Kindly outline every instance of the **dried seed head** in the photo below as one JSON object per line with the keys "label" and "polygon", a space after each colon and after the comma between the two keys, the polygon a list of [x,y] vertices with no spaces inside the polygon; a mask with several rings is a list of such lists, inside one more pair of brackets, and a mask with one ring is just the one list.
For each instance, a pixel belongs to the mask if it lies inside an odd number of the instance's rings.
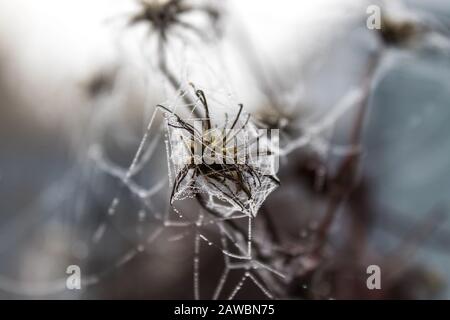
{"label": "dried seed head", "polygon": [[389,17],[390,16],[383,15],[382,22],[382,26],[380,31],[380,35],[384,43],[388,45],[397,46],[401,46],[406,45],[417,39],[422,33],[425,30],[413,21],[406,20],[402,21],[397,21]]}
{"label": "dried seed head", "polygon": [[[162,40],[167,40],[167,34],[169,30],[174,27],[178,27],[183,30],[194,34],[203,39],[209,39],[208,34],[210,30],[216,30],[220,16],[220,12],[218,8],[206,2],[198,4],[191,3],[186,0],[140,0],[140,11],[134,15],[129,20],[129,25],[132,26],[141,23],[147,23],[154,31],[158,32]],[[186,16],[192,13],[199,13],[207,20],[211,27],[206,27],[205,25],[201,25],[188,21]]]}
{"label": "dried seed head", "polygon": [[[196,94],[199,99],[197,103],[205,110],[206,117],[201,119],[182,119],[167,108],[161,107],[167,111],[167,127],[169,139],[168,157],[172,183],[172,191],[171,202],[204,194],[208,195],[208,199],[204,200],[203,204],[209,208],[213,208],[223,216],[228,216],[234,212],[238,211],[251,216],[255,216],[259,208],[268,195],[278,186],[279,182],[275,175],[278,167],[278,153],[276,149],[278,142],[278,133],[274,130],[262,132],[250,119],[250,115],[243,113],[243,106],[239,105],[238,112],[229,117],[230,108],[225,108],[225,122],[210,116],[208,102],[202,90],[196,90]],[[217,117],[218,109],[226,104],[217,103],[213,105],[214,113]]]}

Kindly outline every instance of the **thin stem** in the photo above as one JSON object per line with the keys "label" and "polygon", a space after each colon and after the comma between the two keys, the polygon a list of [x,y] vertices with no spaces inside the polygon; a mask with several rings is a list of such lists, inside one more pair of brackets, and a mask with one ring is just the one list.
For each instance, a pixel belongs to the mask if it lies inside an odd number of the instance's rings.
{"label": "thin stem", "polygon": [[[320,254],[327,240],[327,236],[341,205],[350,194],[357,183],[356,178],[356,173],[360,158],[360,153],[355,154],[349,154],[342,162],[334,179],[338,184],[342,184],[339,191],[332,194],[325,216],[319,227],[317,235],[318,241],[313,251],[314,254]],[[363,86],[364,92],[356,118],[355,124],[350,137],[351,145],[359,145],[361,139],[365,116],[367,112],[369,99],[374,76],[379,65],[384,52],[384,47],[382,47],[372,56],[367,70],[366,79]]]}
{"label": "thin stem", "polygon": [[[167,63],[166,52],[165,48],[164,39],[160,38],[159,41],[159,68],[162,73],[166,78],[174,90],[177,91],[181,89],[181,83],[175,75],[169,68]],[[195,108],[196,103],[191,97],[186,94],[182,93],[182,98],[186,104],[192,106],[192,111],[197,118],[202,118],[202,116],[197,108]]]}

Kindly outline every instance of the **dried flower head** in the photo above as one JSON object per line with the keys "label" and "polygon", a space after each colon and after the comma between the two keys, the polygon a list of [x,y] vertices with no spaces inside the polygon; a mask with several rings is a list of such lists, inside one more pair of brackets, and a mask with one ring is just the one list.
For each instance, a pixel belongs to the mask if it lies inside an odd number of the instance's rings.
{"label": "dried flower head", "polygon": [[382,24],[380,31],[380,35],[384,43],[388,45],[404,45],[409,43],[418,37],[418,36],[425,30],[412,21],[404,20],[406,21],[397,21],[386,15],[383,15]]}
{"label": "dried flower head", "polygon": [[220,119],[212,120],[208,102],[203,91],[194,89],[197,101],[204,108],[205,118],[183,119],[165,106],[160,106],[167,114],[167,128],[169,133],[170,151],[169,158],[172,165],[173,179],[173,187],[171,197],[171,204],[175,200],[180,200],[190,197],[198,197],[202,194],[207,194],[209,198],[201,203],[225,216],[237,211],[250,215],[254,217],[265,198],[280,184],[276,176],[277,154],[274,148],[278,142],[275,130],[267,131],[259,129],[252,123],[250,115],[244,115],[242,103],[237,113],[231,120],[226,112],[222,124]]}
{"label": "dried flower head", "polygon": [[381,28],[379,31],[380,38],[386,46],[409,47],[412,45],[430,45],[440,47],[443,42],[448,48],[449,36],[449,30],[447,25],[435,17],[427,14],[418,10],[414,10],[408,7],[401,1],[396,1],[392,2],[384,2],[383,11],[381,17]]}
{"label": "dried flower head", "polygon": [[200,4],[185,0],[139,0],[140,7],[140,11],[133,15],[129,20],[129,25],[133,26],[140,23],[144,23],[150,26],[152,31],[156,31],[161,41],[167,41],[169,31],[177,27],[184,31],[188,31],[204,39],[208,39],[208,34],[204,30],[211,30],[203,27],[187,20],[186,16],[190,14],[196,13],[200,14],[209,21],[210,25],[217,29],[218,22],[220,17],[220,13],[218,8],[210,4],[203,1]]}

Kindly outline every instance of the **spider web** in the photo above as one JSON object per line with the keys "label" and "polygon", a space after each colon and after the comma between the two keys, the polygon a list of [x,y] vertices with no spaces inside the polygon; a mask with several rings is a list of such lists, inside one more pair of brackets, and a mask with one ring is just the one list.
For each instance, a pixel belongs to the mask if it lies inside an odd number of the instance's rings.
{"label": "spider web", "polygon": [[[275,294],[271,291],[272,277],[285,278],[283,274],[275,268],[260,262],[254,248],[260,242],[253,236],[253,224],[260,206],[268,196],[276,187],[274,181],[266,177],[261,177],[259,182],[248,173],[244,178],[252,183],[251,200],[232,184],[213,184],[201,177],[194,186],[190,186],[187,178],[180,187],[181,192],[175,195],[175,200],[180,201],[190,198],[201,192],[205,197],[205,208],[199,208],[194,215],[185,214],[178,206],[171,207],[168,195],[160,195],[173,187],[175,179],[182,167],[175,161],[185,147],[184,140],[178,139],[180,130],[167,125],[173,120],[173,115],[166,115],[165,121],[159,121],[163,113],[160,108],[155,108],[147,124],[142,138],[130,164],[126,168],[111,161],[102,146],[96,143],[89,149],[89,155],[99,170],[118,181],[120,185],[116,194],[110,202],[103,221],[98,226],[92,236],[91,241],[92,246],[98,245],[105,236],[108,228],[117,228],[131,247],[117,261],[100,273],[83,277],[83,287],[97,283],[110,272],[124,265],[147,250],[163,233],[166,229],[175,229],[177,234],[168,241],[178,241],[193,233],[193,294],[196,299],[204,298],[201,289],[201,276],[200,272],[201,252],[204,245],[214,248],[222,254],[224,266],[211,298],[215,299],[224,298],[235,299],[245,285],[252,284],[267,298],[275,298]],[[244,127],[247,115],[245,111],[238,117],[239,106],[230,89],[226,87],[226,68],[221,67],[221,72],[213,71],[211,66],[205,62],[212,57],[202,53],[204,48],[195,48],[193,57],[182,57],[190,62],[188,67],[180,73],[186,75],[182,82],[184,86],[178,90],[177,94],[168,94],[171,98],[164,105],[174,113],[180,113],[183,119],[199,119],[194,115],[195,110],[203,110],[198,100],[192,95],[188,79],[192,81],[201,89],[206,88],[205,93],[210,104],[211,118],[217,128],[225,128],[231,124],[226,120],[237,119],[236,128]],[[326,150],[330,145],[320,135],[325,131],[360,98],[361,92],[355,91],[349,93],[337,107],[320,121],[305,124],[305,134],[281,149],[266,137],[259,140],[261,144],[274,151],[273,157],[258,157],[252,165],[260,170],[275,175],[274,158],[280,155],[284,156],[299,148],[313,144]],[[128,204],[122,200],[124,190],[132,194],[139,204],[137,232],[138,239],[129,239],[112,220],[120,214],[119,207]],[[146,170],[160,143],[166,146],[168,176],[153,182],[150,187],[145,187],[139,183],[138,175]],[[245,127],[248,139],[238,139],[238,145],[247,144],[251,146],[250,154],[254,153],[254,142],[259,136],[256,124],[251,119]],[[225,292],[227,283],[231,281],[230,273],[237,270],[242,274],[238,282],[232,286],[230,292]],[[66,280],[58,280],[49,287],[64,290]],[[233,221],[240,221],[246,226],[245,231],[233,229]],[[153,220],[151,232],[147,232],[143,226],[148,220]],[[157,204],[162,196],[165,199],[163,209],[159,209]],[[233,201],[233,196],[223,196],[230,191],[240,202]],[[209,211],[217,212],[219,215],[211,215]],[[184,98],[189,95],[190,104]]]}
{"label": "spider web", "polygon": [[[222,213],[221,217],[214,217],[203,209],[199,209],[196,217],[183,216],[176,208],[171,209],[167,195],[162,209],[157,206],[171,181],[170,176],[152,182],[150,187],[144,185],[139,177],[147,168],[155,156],[160,145],[171,142],[162,134],[165,130],[166,123],[159,121],[161,113],[159,109],[154,109],[135,154],[127,167],[112,161],[102,143],[95,143],[89,148],[88,155],[95,169],[104,175],[117,180],[119,186],[115,196],[111,199],[102,219],[92,234],[88,243],[89,247],[98,247],[107,234],[109,229],[114,229],[128,245],[129,249],[105,269],[99,272],[82,276],[82,288],[97,284],[113,272],[147,251],[167,228],[179,230],[178,236],[170,237],[169,241],[178,241],[194,231],[193,285],[195,298],[203,297],[200,291],[200,253],[204,244],[217,249],[224,257],[224,271],[217,283],[212,298],[226,297],[234,299],[245,283],[250,280],[264,295],[270,298],[274,297],[256,272],[263,271],[282,277],[281,273],[260,262],[252,254],[252,224],[258,207],[275,186],[268,180],[260,184],[260,190],[252,190],[255,196],[246,213],[240,212],[237,208],[226,204],[216,197],[209,197],[207,201],[210,206]],[[0,282],[9,291],[27,295],[47,295],[65,291],[66,278],[59,279],[49,283],[34,285],[31,290],[29,286],[23,288],[15,283],[2,278]],[[130,204],[124,197],[125,193],[132,195],[134,200],[138,203],[136,232],[140,236],[136,239],[130,238],[114,220],[123,213],[119,209]],[[243,277],[228,294],[224,293],[226,282],[230,281],[229,274],[231,270],[242,270]],[[237,233],[229,227],[228,222],[243,220],[248,225],[246,234]],[[183,91],[165,105],[176,106],[184,110],[193,105],[182,105],[184,93]],[[208,234],[212,230],[221,237],[217,244]],[[213,101],[212,95],[226,93],[224,91],[210,89],[209,96]],[[151,231],[145,231],[144,224],[153,219]],[[223,111],[226,106],[219,107],[215,105],[214,109]],[[237,111],[238,106],[235,102],[227,105],[234,105]],[[229,101],[232,97],[226,94]]]}
{"label": "spider web", "polygon": [[[276,172],[276,152],[270,150],[278,149],[278,141],[277,130],[271,130],[271,135],[269,140],[265,130],[258,130],[251,120],[251,116],[242,111],[242,106],[232,120],[228,119],[230,107],[220,101],[216,95],[207,97],[212,98],[208,106],[217,114],[221,114],[225,120],[219,125],[220,118],[216,116],[206,119],[193,118],[193,123],[189,125],[189,119],[181,120],[175,112],[166,112],[167,149],[168,153],[170,184],[174,191],[174,200],[182,200],[186,198],[192,198],[197,194],[201,193],[206,195],[205,205],[225,217],[230,216],[236,211],[255,217],[259,208],[266,198],[277,187]],[[196,162],[203,168],[209,171],[200,175],[190,174]],[[211,130],[203,132],[201,126],[205,121],[213,126]],[[229,177],[233,175],[241,175],[240,183],[228,178],[223,177]],[[212,169],[211,165],[215,162],[220,164],[220,170]],[[198,99],[191,108],[194,110],[200,108]],[[199,154],[189,154],[194,147],[199,150]],[[221,181],[216,176],[226,169]],[[227,163],[231,163],[231,169],[226,171]],[[169,109],[177,110],[177,106],[169,106]],[[194,126],[200,123],[199,129]],[[195,129],[191,132],[187,131],[191,128]],[[206,151],[201,154],[202,147]],[[234,127],[240,129],[229,130]],[[208,139],[213,142],[207,144]],[[244,152],[237,152],[238,148]]]}
{"label": "spider web", "polygon": [[[160,221],[160,226],[148,236],[146,243],[140,243],[121,259],[119,266],[129,261],[137,254],[144,251],[146,246],[150,245],[166,228],[187,229],[181,231],[177,237],[172,237],[172,241],[183,239],[194,226],[195,231],[194,244],[193,277],[194,297],[200,299],[200,253],[202,243],[220,250],[224,258],[224,269],[215,289],[212,298],[216,299],[224,295],[223,290],[231,270],[243,270],[243,277],[227,297],[231,299],[235,297],[247,281],[252,282],[268,299],[274,296],[255,272],[262,270],[272,273],[277,276],[284,277],[281,273],[258,261],[252,254],[252,224],[258,208],[264,200],[276,186],[268,177],[259,186],[259,190],[255,191],[255,197],[246,210],[220,195],[221,190],[216,190],[201,179],[197,187],[187,191],[183,191],[183,196],[178,196],[177,201],[191,196],[196,192],[202,192],[207,194],[207,207],[220,213],[220,216],[213,216],[201,208],[196,220],[186,219],[181,211],[174,207],[172,212],[168,206],[163,215],[153,216]],[[154,125],[159,131],[166,128],[165,141],[168,160],[168,171],[169,185],[173,186],[174,176],[180,169],[172,159],[177,156],[177,151],[180,147],[181,140],[170,140],[170,134],[169,119],[161,123],[154,121],[161,110],[157,108],[152,115],[135,155],[128,168],[121,168],[107,159],[98,146],[93,147],[90,154],[101,170],[121,181],[122,187],[127,189],[148,207],[158,192],[167,185],[167,180],[161,180],[150,189],[146,189],[138,185],[132,178],[142,169],[152,156],[157,144],[161,142],[161,135],[151,136],[149,133]],[[236,233],[227,226],[227,221],[244,219],[247,223],[247,233],[244,238],[243,234]],[[167,104],[175,110],[195,110],[199,101],[194,101],[194,105],[182,105],[183,95],[179,95]],[[108,210],[108,217],[112,217],[117,214],[117,209],[121,201],[120,194],[111,201]],[[98,227],[93,237],[93,242],[99,242],[106,230],[106,221]],[[210,239],[203,230],[211,230],[213,227],[220,236],[220,242],[216,243]],[[263,159],[258,162],[261,168],[273,170],[273,164],[267,163],[268,159]],[[216,102],[213,111],[217,114],[219,102],[218,95],[210,95],[212,101]],[[257,129],[253,124],[251,128],[254,137]],[[187,90],[179,90],[185,94]],[[269,162],[274,162],[272,157]]]}
{"label": "spider web", "polygon": [[[207,297],[201,291],[202,277],[200,271],[201,253],[204,246],[212,247],[222,254],[224,266],[213,293],[209,298],[215,299],[222,298],[235,299],[244,286],[252,285],[268,298],[276,298],[275,294],[271,291],[272,277],[283,279],[284,275],[274,267],[262,263],[254,253],[254,245],[259,243],[253,234],[253,226],[259,206],[276,187],[270,179],[264,179],[259,190],[254,190],[255,199],[253,205],[247,210],[219,198],[220,192],[214,191],[204,183],[200,183],[201,190],[193,190],[206,193],[208,208],[220,212],[220,216],[213,216],[201,207],[194,216],[185,215],[183,211],[170,207],[169,196],[165,195],[165,207],[161,210],[157,208],[157,203],[162,194],[173,184],[174,174],[180,170],[171,160],[181,146],[180,141],[171,139],[170,130],[167,126],[168,120],[160,121],[164,113],[157,107],[150,117],[139,145],[128,167],[123,167],[110,160],[101,145],[95,144],[89,149],[89,155],[99,170],[121,183],[117,194],[110,202],[103,221],[98,226],[92,236],[91,241],[92,246],[98,245],[109,228],[121,229],[110,221],[120,213],[118,209],[121,204],[124,190],[133,195],[142,206],[137,212],[138,218],[137,233],[141,235],[138,240],[126,239],[131,247],[115,262],[102,272],[82,277],[82,286],[86,287],[98,283],[111,272],[127,264],[140,254],[144,254],[167,229],[174,229],[178,233],[168,241],[178,241],[193,233],[194,239],[192,246],[194,253],[193,262],[193,294],[196,299]],[[213,103],[211,118],[215,120],[219,128],[224,126],[225,120],[224,114],[228,111],[230,120],[238,111],[238,104],[223,86],[214,86],[208,85],[207,98]],[[138,175],[147,170],[147,166],[155,155],[159,144],[165,144],[168,158],[168,176],[156,181],[146,188],[138,182]],[[196,99],[193,104],[185,104],[183,97],[188,94],[190,87],[187,83],[176,96],[163,104],[174,111],[194,119],[193,110],[200,108]],[[324,120],[316,127],[326,129],[337,117],[348,109],[348,103],[345,103],[329,116],[331,120]],[[48,290],[38,288],[35,293],[45,293],[65,290],[65,278],[51,283]],[[229,221],[240,221],[246,224],[246,233],[238,232],[230,227]],[[241,272],[241,278],[226,292],[227,284],[232,280],[229,274],[233,271]],[[275,150],[275,155],[283,154],[301,146],[310,144],[312,140],[306,140],[300,144],[281,150]],[[272,170],[273,160],[264,159],[256,165],[262,168],[267,167]],[[154,220],[152,231],[146,232],[143,227],[144,222]],[[250,121],[250,136],[255,138],[256,126]],[[348,100],[353,101],[358,95],[352,94]],[[218,235],[219,241],[214,240],[214,235]],[[241,125],[246,113],[238,123]],[[197,80],[201,84],[199,88],[207,87]],[[314,131],[309,137],[316,136]]]}

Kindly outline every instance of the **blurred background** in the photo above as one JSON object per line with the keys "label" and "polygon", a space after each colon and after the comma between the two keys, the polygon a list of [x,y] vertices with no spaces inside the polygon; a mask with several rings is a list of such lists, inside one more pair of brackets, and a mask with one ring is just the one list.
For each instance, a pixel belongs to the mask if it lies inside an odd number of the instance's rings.
{"label": "blurred background", "polygon": [[[277,1],[182,1],[194,6],[213,6],[221,19],[213,22],[196,15],[179,18],[212,35],[207,41],[186,26],[170,29],[165,52],[158,51],[158,30],[148,22],[134,26],[126,21],[142,9],[139,1],[119,0],[0,0],[0,298],[10,299],[194,299],[193,265],[195,229],[164,226],[165,216],[178,217],[169,206],[170,187],[167,178],[167,162],[160,114],[148,132],[147,127],[157,104],[171,103],[178,94],[161,66],[161,54],[167,55],[168,65],[182,84],[191,81],[212,95],[226,87],[232,101],[243,103],[247,111],[266,125],[281,129],[288,148],[334,111],[356,91],[356,103],[332,119],[332,124],[303,146],[290,149],[280,162],[280,187],[268,196],[255,221],[255,237],[265,244],[260,251],[266,262],[288,276],[271,282],[262,276],[261,281],[276,297],[298,299],[450,299],[450,141],[449,136],[450,106],[450,7],[447,0],[363,1],[359,0]],[[200,298],[212,298],[222,272],[223,253],[215,247],[202,246],[200,257]],[[123,185],[123,177],[147,131],[150,138],[144,152],[146,161],[133,176],[134,189]],[[381,265],[382,290],[366,289],[367,265]],[[382,30],[369,30],[366,25],[368,5],[382,6]],[[82,290],[66,289],[67,266],[76,265],[81,267]],[[347,171],[340,165],[353,156],[338,146],[358,145],[358,164]],[[264,293],[250,281],[235,298],[265,298]],[[232,270],[225,284],[223,297],[233,290],[242,276],[242,270]],[[195,220],[199,212],[198,203],[180,204],[187,217]],[[328,226],[324,222],[327,204],[337,199],[338,207]],[[204,235],[217,240],[217,230],[205,228]],[[113,215],[109,214],[113,198],[121,198]],[[360,125],[357,142],[350,133]],[[321,226],[326,226],[326,240],[322,239]]]}

